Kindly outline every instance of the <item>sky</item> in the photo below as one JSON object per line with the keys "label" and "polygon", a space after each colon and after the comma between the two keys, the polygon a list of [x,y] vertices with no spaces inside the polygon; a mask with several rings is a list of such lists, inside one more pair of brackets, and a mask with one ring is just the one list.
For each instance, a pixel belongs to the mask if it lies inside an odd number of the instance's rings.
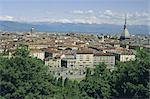
{"label": "sky", "polygon": [[16,21],[23,22],[51,22],[72,23],[82,23],[95,24],[93,23],[100,24],[104,23],[109,24],[124,24],[124,18],[125,14],[127,14],[128,24],[145,25],[149,25],[150,23],[150,0],[0,0],[0,20]]}

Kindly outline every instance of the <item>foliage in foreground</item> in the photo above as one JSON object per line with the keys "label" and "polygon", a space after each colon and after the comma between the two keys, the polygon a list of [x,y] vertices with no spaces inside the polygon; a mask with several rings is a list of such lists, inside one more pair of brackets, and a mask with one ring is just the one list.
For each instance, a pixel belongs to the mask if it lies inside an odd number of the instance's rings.
{"label": "foliage in foreground", "polygon": [[9,58],[0,57],[0,77],[1,75],[0,90],[1,88],[0,98],[13,99],[23,99],[38,98],[62,99],[88,99],[92,98],[97,99],[122,98],[148,98],[149,94],[149,85],[150,85],[149,81],[150,63],[150,59],[149,54],[150,52],[142,50],[138,52],[137,56],[135,61],[131,61],[123,63],[122,62],[118,62],[116,66],[116,69],[112,72],[108,69],[107,69],[105,64],[101,64],[94,69],[95,70],[87,69],[87,70],[85,79],[78,83],[79,82],[69,80],[68,78],[64,79],[61,77],[57,79],[48,73],[48,69],[41,60],[31,57],[27,54],[29,54],[28,50],[24,47],[16,50],[13,57]]}
{"label": "foliage in foreground", "polygon": [[88,69],[86,75],[86,79],[80,82],[80,86],[83,93],[87,93],[85,94],[96,99],[103,98],[103,99],[116,98],[128,98],[133,99],[137,98],[144,99],[148,99],[150,95],[150,90],[149,88],[150,84],[149,80],[150,72],[150,51],[148,50],[141,50],[140,52],[139,50],[135,61],[131,61],[123,63],[124,62],[117,62],[116,69],[112,72],[111,72],[106,68],[105,64],[100,64],[99,67],[98,65],[94,71],[90,71],[92,70]]}
{"label": "foliage in foreground", "polygon": [[41,60],[35,59],[37,58],[30,57],[27,49],[23,48],[18,48],[13,57],[9,58],[0,57],[0,77],[1,75],[0,90],[1,88],[0,98],[4,98],[8,99],[12,98],[13,99],[22,99],[26,98],[27,99],[36,98],[40,98],[45,97],[43,98],[60,99],[71,99],[69,98],[76,99],[82,99],[83,97],[80,93],[80,91],[77,82],[73,82],[67,79],[65,81],[61,78],[57,79],[48,73],[48,69]]}
{"label": "foliage in foreground", "polygon": [[140,98],[144,99],[149,97],[150,95],[149,85],[150,85],[149,79],[150,73],[150,50],[141,50],[137,52],[136,59],[137,60],[124,63],[119,62],[116,67],[117,67],[117,70],[113,71],[112,74],[111,83],[112,95],[116,97],[131,98]]}

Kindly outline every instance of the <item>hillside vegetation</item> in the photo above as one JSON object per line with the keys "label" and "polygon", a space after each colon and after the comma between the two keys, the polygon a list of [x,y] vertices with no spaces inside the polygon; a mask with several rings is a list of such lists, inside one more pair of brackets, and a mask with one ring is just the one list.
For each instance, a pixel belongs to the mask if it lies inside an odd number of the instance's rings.
{"label": "hillside vegetation", "polygon": [[107,69],[105,64],[101,64],[98,66],[93,70],[87,69],[85,79],[79,82],[71,80],[67,79],[69,78],[63,79],[62,77],[58,78],[53,77],[53,75],[49,74],[48,70],[48,66],[47,68],[42,61],[36,58],[29,56],[29,51],[24,47],[20,47],[22,48],[18,48],[11,58],[7,58],[2,56],[0,56],[0,74],[1,78],[0,87],[0,92],[1,90],[0,97],[2,99],[29,99],[33,98],[40,99],[99,99],[122,98],[137,98],[144,99],[149,97],[150,93],[149,88],[150,84],[149,80],[150,68],[150,58],[149,56],[150,52],[145,50],[140,50],[138,53],[135,61],[131,61],[123,63],[121,62],[117,62],[115,70],[111,72],[109,69]]}

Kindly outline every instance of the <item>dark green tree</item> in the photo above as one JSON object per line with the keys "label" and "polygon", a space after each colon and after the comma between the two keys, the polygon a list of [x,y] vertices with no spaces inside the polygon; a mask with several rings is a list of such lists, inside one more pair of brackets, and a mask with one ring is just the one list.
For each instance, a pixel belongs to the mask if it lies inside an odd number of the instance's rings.
{"label": "dark green tree", "polygon": [[60,77],[59,77],[57,81],[57,85],[61,87],[63,86],[63,80],[62,76]]}
{"label": "dark green tree", "polygon": [[[28,53],[26,53],[27,49],[22,48],[18,48],[15,53],[11,58],[6,58],[2,56],[0,58],[0,76],[1,80],[0,85],[0,92],[1,90],[0,97],[3,99],[3,98],[10,99],[25,99],[23,98],[30,99],[34,98],[39,99],[43,98],[52,99],[82,99],[82,96],[81,98],[79,87],[74,87],[72,86],[77,86],[78,83],[70,83],[70,87],[69,91],[68,88],[62,86],[63,82],[62,76],[57,82],[56,78],[51,75],[48,71],[48,67],[44,65],[43,61],[39,60],[39,59],[28,56]],[[73,97],[75,98],[70,98]],[[58,83],[59,81],[59,85]]]}
{"label": "dark green tree", "polygon": [[88,70],[87,68],[87,73],[89,73],[88,76],[85,77],[87,78],[80,82],[81,93],[82,91],[84,95],[85,93],[89,96],[93,98],[99,98],[108,99],[110,95],[110,90],[109,79],[110,75],[109,77],[110,73],[108,69],[107,69],[105,64],[101,64],[99,65],[95,68],[93,72],[95,72],[91,75],[89,68]]}
{"label": "dark green tree", "polygon": [[123,63],[121,62],[117,63],[117,70],[116,70],[112,72],[111,83],[110,82],[112,89],[111,87],[112,95],[112,96],[122,98],[148,98],[150,94],[149,93],[149,89],[148,85],[149,81],[150,63],[150,52],[145,50],[139,50],[137,54],[136,59],[135,61],[131,61]]}
{"label": "dark green tree", "polygon": [[29,55],[29,51],[27,46],[25,45],[20,45],[20,47],[18,47],[14,53],[14,56],[18,56],[27,57]]}
{"label": "dark green tree", "polygon": [[90,68],[87,68],[86,71],[86,78],[87,78],[91,76],[91,72]]}
{"label": "dark green tree", "polygon": [[64,83],[64,87],[69,87],[70,86],[70,82],[68,78],[65,78]]}

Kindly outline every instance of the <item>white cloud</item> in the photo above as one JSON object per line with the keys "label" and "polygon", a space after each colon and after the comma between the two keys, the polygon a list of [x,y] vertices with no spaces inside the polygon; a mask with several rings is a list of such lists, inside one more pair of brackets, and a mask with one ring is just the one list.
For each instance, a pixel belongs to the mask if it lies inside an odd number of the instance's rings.
{"label": "white cloud", "polygon": [[110,24],[108,23],[113,24],[124,24],[125,14],[127,14],[127,23],[130,25],[134,25],[132,24],[137,25],[150,25],[150,21],[148,19],[150,18],[150,14],[147,12],[131,12],[133,13],[129,12],[127,13],[121,12],[116,12],[109,10],[104,10],[106,11],[101,12],[103,11],[100,11],[98,16],[101,20],[102,22],[106,23]]}
{"label": "white cloud", "polygon": [[72,21],[68,19],[58,19],[60,20],[56,20],[55,22],[66,23],[72,23]]}
{"label": "white cloud", "polygon": [[85,13],[94,13],[94,11],[93,10],[89,10]]}
{"label": "white cloud", "polygon": [[12,16],[5,15],[7,16],[0,16],[0,20],[4,20],[13,21],[14,19],[14,17]]}
{"label": "white cloud", "polygon": [[104,15],[107,15],[112,16],[113,14],[111,10],[105,10]]}
{"label": "white cloud", "polygon": [[77,14],[83,14],[85,12],[81,10],[75,10],[73,11],[72,12],[72,13]]}
{"label": "white cloud", "polygon": [[71,12],[74,14],[91,14],[95,12],[92,10],[75,10]]}
{"label": "white cloud", "polygon": [[[100,11],[86,10],[87,11],[80,10],[77,10],[73,11],[67,15],[67,12],[65,16],[61,16],[56,18],[54,15],[54,17],[50,16],[52,17],[47,16],[43,17],[38,17],[38,16],[31,18],[18,18],[11,16],[5,15],[7,16],[0,16],[0,20],[18,21],[29,22],[48,22],[55,23],[53,22],[68,23],[86,23],[90,24],[94,23],[99,24],[103,23],[110,24],[116,24],[123,25],[124,23],[125,13],[123,12],[112,11],[110,10]],[[127,24],[130,25],[150,25],[150,14],[147,12],[128,12],[127,15]]]}
{"label": "white cloud", "polygon": [[[74,15],[74,17],[70,17],[58,18],[47,18],[49,17],[41,19],[40,18],[36,21],[45,21],[53,23],[55,22],[66,23],[82,23],[95,24],[93,23],[100,24],[104,23],[109,24],[115,24],[122,25],[124,24],[125,14],[126,13],[120,12],[116,12],[109,10],[107,10],[100,13],[96,14],[94,12],[90,11],[88,12],[92,13],[91,12],[94,14],[86,14],[85,11],[83,15],[82,13],[82,16]],[[150,23],[150,19],[149,14],[145,12],[139,13],[140,12],[137,12],[133,13],[127,13],[127,24],[130,25],[148,25],[146,24]],[[80,13],[84,11],[78,11],[78,13]]]}
{"label": "white cloud", "polygon": [[6,16],[7,19],[13,19],[15,17],[10,16]]}

